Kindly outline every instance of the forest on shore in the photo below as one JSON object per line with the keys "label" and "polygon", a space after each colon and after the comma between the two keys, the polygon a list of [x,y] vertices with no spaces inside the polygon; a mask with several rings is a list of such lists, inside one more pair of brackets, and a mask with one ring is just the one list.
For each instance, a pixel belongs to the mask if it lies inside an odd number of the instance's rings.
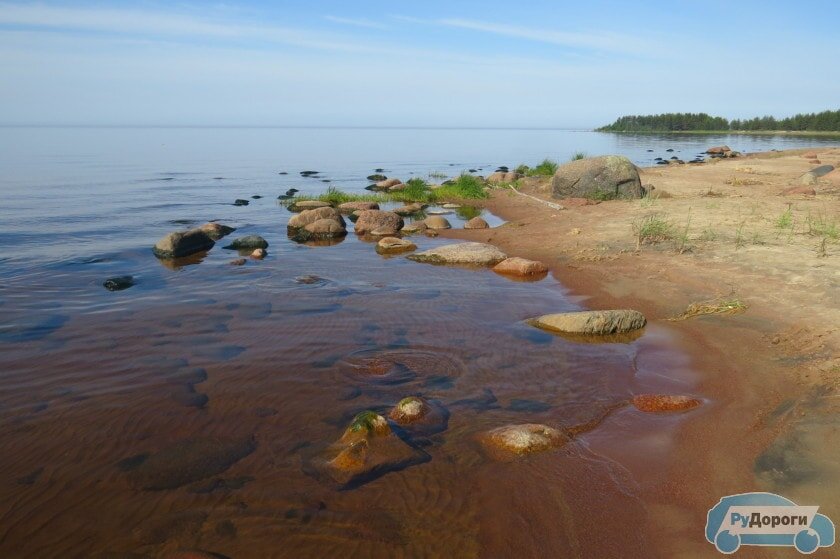
{"label": "forest on shore", "polygon": [[743,120],[739,119],[729,120],[725,118],[704,113],[667,113],[655,115],[630,115],[620,117],[612,124],[598,128],[597,131],[621,132],[669,132],[692,131],[751,131],[828,132],[840,131],[840,110],[816,113],[800,114],[790,117],[778,119],[772,116],[757,117]]}

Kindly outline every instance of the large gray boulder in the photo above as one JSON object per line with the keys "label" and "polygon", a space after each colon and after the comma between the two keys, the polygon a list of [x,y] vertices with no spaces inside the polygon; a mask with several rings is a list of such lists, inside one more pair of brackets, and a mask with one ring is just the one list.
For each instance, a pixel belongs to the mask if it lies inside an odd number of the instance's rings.
{"label": "large gray boulder", "polygon": [[615,155],[609,155],[600,157],[578,160],[560,166],[555,173],[552,182],[552,195],[556,198],[586,198],[603,200],[619,198],[624,199],[641,198],[644,192],[642,187],[638,169],[627,157]]}
{"label": "large gray boulder", "polygon": [[442,246],[408,256],[407,258],[419,262],[437,264],[455,264],[471,266],[494,266],[507,258],[506,254],[494,246],[489,244],[474,242],[465,242]]}
{"label": "large gray boulder", "polygon": [[215,244],[214,240],[210,237],[206,231],[200,228],[190,230],[170,233],[160,239],[153,248],[153,252],[155,256],[161,259],[168,259],[185,257],[195,253],[210,250]]}

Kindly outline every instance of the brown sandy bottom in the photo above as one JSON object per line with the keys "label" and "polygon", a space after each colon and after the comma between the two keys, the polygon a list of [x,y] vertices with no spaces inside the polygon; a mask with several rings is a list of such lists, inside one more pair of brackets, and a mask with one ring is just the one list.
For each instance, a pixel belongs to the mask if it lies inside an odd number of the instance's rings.
{"label": "brown sandy bottom", "polygon": [[[801,175],[816,165],[810,155],[816,151],[821,162],[840,167],[840,149],[825,148],[761,154],[695,166],[670,166],[642,170],[642,184],[655,187],[653,199],[607,202],[559,211],[508,191],[497,191],[486,206],[509,222],[490,231],[450,231],[446,236],[492,243],[510,254],[543,261],[579,301],[593,308],[637,308],[656,324],[666,324],[678,334],[675,339],[699,374],[697,391],[710,399],[703,411],[681,425],[659,483],[641,484],[638,495],[649,511],[648,524],[652,547],[666,557],[719,557],[702,533],[707,511],[726,495],[752,491],[774,491],[800,504],[816,505],[837,524],[840,513],[840,334],[840,175],[819,178],[812,195],[781,195],[784,190],[800,183]],[[701,316],[673,322],[693,303],[734,301],[741,301],[748,309],[742,314]],[[653,214],[671,225],[671,237],[657,242],[638,242],[636,225]],[[739,557],[789,557],[790,549],[741,548]],[[600,433],[590,435],[591,446],[618,460],[616,440],[599,443]],[[521,190],[549,199],[547,180],[529,180]],[[815,557],[838,557],[836,548],[817,550]],[[640,454],[622,453],[622,465],[632,464]]]}
{"label": "brown sandy bottom", "polygon": [[[0,557],[160,557],[179,549],[201,549],[231,557],[501,557],[550,556],[651,557],[648,513],[639,491],[664,477],[677,428],[687,417],[704,415],[705,408],[668,416],[647,415],[622,405],[636,392],[693,393],[697,375],[670,329],[652,324],[638,340],[625,344],[580,344],[542,332],[521,321],[549,310],[571,310],[575,305],[551,278],[532,283],[514,282],[488,271],[433,266],[377,257],[370,246],[351,239],[341,246],[309,249],[302,257],[288,256],[275,270],[222,282],[206,261],[170,279],[171,294],[71,317],[43,335],[3,344],[0,365],[5,372],[1,406]],[[420,395],[444,405],[449,414],[446,430],[410,439],[429,459],[342,491],[311,474],[310,461],[339,438],[355,414],[368,408],[383,413],[407,395]],[[593,429],[559,450],[499,464],[486,458],[475,440],[483,431],[511,423],[543,423],[563,428],[589,423]],[[345,278],[328,275],[342,250],[351,250]],[[294,282],[307,267],[324,278],[309,285]]]}

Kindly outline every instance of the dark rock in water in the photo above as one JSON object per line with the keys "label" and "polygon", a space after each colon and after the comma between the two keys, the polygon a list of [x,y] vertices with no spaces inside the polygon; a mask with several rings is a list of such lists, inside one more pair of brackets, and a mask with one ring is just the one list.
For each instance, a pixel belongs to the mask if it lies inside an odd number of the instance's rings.
{"label": "dark rock in water", "polygon": [[476,173],[477,171],[477,169],[468,169],[468,172],[472,173]]}
{"label": "dark rock in water", "polygon": [[296,283],[309,285],[314,284],[323,284],[328,281],[316,275],[305,275],[303,276],[299,276],[294,279]]}
{"label": "dark rock in water", "polygon": [[661,161],[664,159],[660,157],[656,157],[655,159],[654,157],[654,161]]}
{"label": "dark rock in water", "polygon": [[293,198],[293,195],[283,194],[279,195],[278,195],[277,199],[280,200],[287,200]]}
{"label": "dark rock in water", "polygon": [[222,248],[232,250],[246,249],[267,248],[269,243],[262,237],[257,235],[248,235],[248,236],[237,238],[230,244]]}
{"label": "dark rock in water", "polygon": [[213,177],[213,180],[224,180],[224,177],[218,176],[217,177]]}
{"label": "dark rock in water", "polygon": [[672,152],[675,150],[671,148],[669,148],[664,151],[668,152]]}
{"label": "dark rock in water", "polygon": [[254,195],[250,198],[255,199],[260,199],[264,196],[260,195]]}
{"label": "dark rock in water", "polygon": [[240,258],[230,261],[231,266],[232,265],[237,266],[242,266],[246,264],[247,260],[244,258]]}
{"label": "dark rock in water", "polygon": [[387,176],[377,173],[378,174],[373,174],[366,177],[368,181],[376,182],[383,181],[387,179]]}
{"label": "dark rock in water", "polygon": [[668,163],[667,161],[661,160],[659,161],[657,161],[657,165],[667,165]]}
{"label": "dark rock in water", "polygon": [[655,150],[651,149],[647,149],[647,152],[652,152]]}
{"label": "dark rock in water", "polygon": [[126,289],[131,287],[135,284],[133,276],[128,275],[126,276],[119,276],[110,278],[104,281],[103,285],[107,290],[112,291],[117,291]]}
{"label": "dark rock in water", "polygon": [[288,175],[288,172],[282,171],[277,173],[279,174],[277,175]]}
{"label": "dark rock in water", "polygon": [[669,159],[673,160],[677,160],[680,159],[676,156],[673,156]]}
{"label": "dark rock in water", "polygon": [[301,170],[300,175],[306,177],[310,177],[318,174],[320,172],[316,171],[302,171]]}
{"label": "dark rock in water", "polygon": [[132,470],[136,468],[144,462],[150,455],[149,453],[143,453],[137,455],[131,456],[117,462],[116,466],[119,470],[124,472]]}
{"label": "dark rock in water", "polygon": [[299,192],[299,190],[294,188],[291,188],[286,191],[286,195],[292,196],[293,195],[298,192]]}
{"label": "dark rock in water", "polygon": [[547,411],[552,408],[551,404],[534,400],[522,399],[512,399],[506,409],[516,412],[520,412],[539,413]]}
{"label": "dark rock in water", "polygon": [[382,168],[377,168],[373,170],[376,172],[374,173],[383,173],[384,171],[384,169]]}
{"label": "dark rock in water", "polygon": [[400,470],[413,465],[428,461],[430,457],[427,453],[406,443],[394,434],[385,418],[372,411],[363,411],[355,417],[340,439],[328,448],[325,453],[305,465],[306,473],[345,489],[356,487],[390,472]]}
{"label": "dark rock in water", "polygon": [[205,251],[210,250],[215,244],[214,240],[201,228],[187,230],[189,231],[171,233],[159,240],[152,250],[157,258],[165,259],[179,258]]}
{"label": "dark rock in water", "polygon": [[243,199],[236,199],[233,204],[235,206],[245,206],[249,205],[250,201]]}
{"label": "dark rock in water", "polygon": [[223,439],[215,437],[200,437],[180,441],[148,457],[135,468],[129,471],[128,480],[133,487],[146,490],[157,490],[172,489],[222,473],[235,463],[253,452],[257,447],[254,437],[236,439]]}
{"label": "dark rock in water", "polygon": [[321,182],[326,183],[332,182],[329,180],[331,179],[322,179]]}

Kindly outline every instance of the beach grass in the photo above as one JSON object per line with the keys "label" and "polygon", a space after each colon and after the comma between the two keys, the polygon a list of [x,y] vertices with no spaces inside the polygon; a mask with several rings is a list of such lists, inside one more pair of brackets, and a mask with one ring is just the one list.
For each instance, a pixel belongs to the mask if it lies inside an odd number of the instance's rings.
{"label": "beach grass", "polygon": [[690,304],[683,313],[678,316],[666,319],[672,321],[681,321],[692,317],[704,315],[718,314],[727,315],[744,313],[747,309],[747,305],[738,299],[723,299],[721,300],[715,300],[699,302]]}
{"label": "beach grass", "polygon": [[527,170],[524,174],[528,176],[553,176],[558,167],[558,163],[550,159],[546,158],[536,166]]}

